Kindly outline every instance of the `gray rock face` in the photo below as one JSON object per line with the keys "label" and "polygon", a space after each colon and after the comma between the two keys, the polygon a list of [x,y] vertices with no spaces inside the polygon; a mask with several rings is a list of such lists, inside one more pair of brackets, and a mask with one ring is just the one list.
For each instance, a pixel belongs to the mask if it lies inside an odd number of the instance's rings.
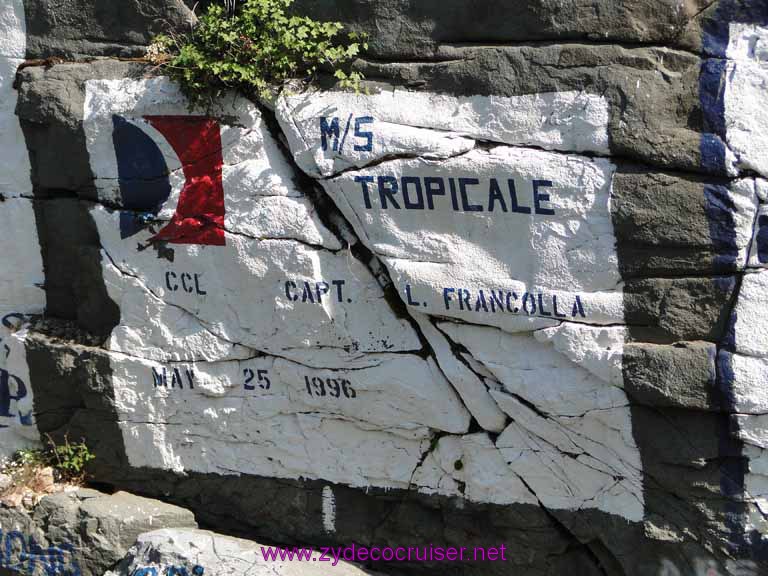
{"label": "gray rock face", "polygon": [[415,4],[398,2],[298,0],[295,10],[321,18],[345,21],[371,34],[372,52],[377,57],[390,60],[435,59],[441,47],[455,45],[497,45],[532,42],[565,42],[646,44],[681,47],[699,51],[701,44],[701,23],[714,9],[711,2],[695,1],[680,3],[669,0],[652,0],[584,3],[575,1],[552,3],[542,0],[527,2],[516,1],[501,3],[470,3],[454,0],[447,2],[426,1]]}
{"label": "gray rock face", "polygon": [[63,492],[44,497],[31,513],[7,508],[0,509],[0,529],[3,535],[2,569],[24,574],[69,574],[100,575],[120,561],[142,533],[162,528],[193,528],[197,526],[192,513],[176,506],[122,492],[108,495],[89,489],[81,489],[74,492]]}
{"label": "gray rock face", "polygon": [[[370,93],[352,94],[331,89],[282,95],[271,112],[241,96],[231,95],[204,111],[191,112],[177,88],[141,63],[105,59],[19,67],[22,57],[134,56],[164,24],[187,26],[194,17],[182,2],[55,5],[16,1],[1,12],[2,88],[14,104],[0,110],[9,157],[21,170],[0,169],[0,221],[19,231],[14,260],[0,272],[1,298],[0,431],[6,451],[34,442],[36,432],[84,437],[97,455],[90,471],[98,481],[170,500],[193,510],[208,527],[271,542],[322,545],[508,547],[506,562],[456,562],[456,574],[758,574],[766,571],[766,442],[768,330],[764,319],[768,122],[763,105],[768,77],[768,13],[760,2],[578,2],[436,3],[299,1],[294,9],[322,18],[340,18],[371,35],[372,49],[354,65],[368,77]],[[178,531],[144,536],[119,573],[180,565],[194,574],[194,549],[206,557],[205,573],[242,569],[210,551],[216,537]],[[446,573],[446,564],[435,561],[368,563],[380,571]],[[131,539],[147,527],[104,522]]]}
{"label": "gray rock face", "polygon": [[57,57],[70,59],[94,56],[131,57],[144,55],[144,48],[153,36],[171,29],[189,27],[195,20],[191,10],[180,0],[164,0],[157,2],[142,0],[130,0],[123,2],[104,2],[97,0],[77,0],[52,4],[44,0],[29,0],[25,4],[27,35],[27,54],[29,58],[44,58]]}

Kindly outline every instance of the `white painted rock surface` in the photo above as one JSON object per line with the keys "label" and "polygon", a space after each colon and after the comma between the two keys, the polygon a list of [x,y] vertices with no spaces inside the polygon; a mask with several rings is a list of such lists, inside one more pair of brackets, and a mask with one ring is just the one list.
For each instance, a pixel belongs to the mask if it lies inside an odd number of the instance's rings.
{"label": "white painted rock surface", "polygon": [[765,152],[768,147],[768,134],[765,130],[768,125],[768,111],[764,105],[766,89],[768,91],[768,28],[751,24],[730,24],[730,41],[727,52],[728,62],[725,72],[728,80],[725,92],[725,110],[727,142],[735,157],[737,168],[741,170],[751,170],[768,177],[768,161],[765,156]]}
{"label": "white painted rock surface", "polygon": [[766,202],[768,198],[766,182],[761,176],[768,174],[765,153],[768,143],[765,130],[768,120],[763,102],[768,85],[768,53],[766,47],[768,27],[734,22],[730,27],[726,66],[725,107],[726,140],[735,158],[734,165],[737,170],[757,173],[757,177],[741,181],[736,185],[743,190],[753,189],[752,197],[757,204],[753,221],[749,257],[733,308],[725,340],[725,348],[718,356],[724,407],[733,413],[730,424],[733,434],[741,443],[744,460],[743,475],[744,497],[748,504],[740,530],[752,538],[765,532],[765,513],[768,509],[768,432],[765,414],[768,407],[768,389],[765,378],[768,367],[768,315],[766,311],[768,288],[768,256]]}
{"label": "white painted rock surface", "polygon": [[[633,442],[626,398],[621,390],[621,330],[582,325],[623,322],[622,295],[610,215],[610,189],[615,168],[609,161],[559,152],[507,147],[477,148],[475,139],[528,144],[559,150],[605,151],[605,102],[574,92],[507,99],[455,99],[398,92],[394,97],[441,112],[420,123],[390,95],[344,96],[352,110],[376,110],[374,120],[351,124],[371,128],[372,149],[345,154],[341,140],[329,165],[318,160],[322,143],[308,140],[326,106],[339,106],[339,94],[291,98],[280,103],[281,123],[293,117],[297,132],[288,132],[294,155],[309,174],[329,176],[351,166],[364,167],[320,182],[362,241],[385,265],[412,320],[393,309],[372,269],[347,250],[313,210],[256,109],[244,100],[226,100],[216,118],[238,117],[236,122],[215,120],[222,146],[208,149],[199,143],[204,119],[190,113],[176,89],[162,78],[142,81],[88,81],[84,125],[99,196],[133,210],[112,211],[99,204],[91,210],[101,238],[103,272],[109,295],[120,306],[121,320],[109,340],[117,409],[129,459],[133,466],[219,474],[318,479],[355,487],[408,488],[413,482],[422,493],[462,497],[478,503],[540,503],[563,510],[592,507],[637,521],[643,514],[639,456]],[[156,205],[139,206],[130,194],[143,169],[152,172]],[[213,179],[206,198],[221,194],[224,207],[203,201],[189,213],[189,197],[204,197],[193,181],[199,169]],[[522,408],[508,392],[518,394],[551,416],[551,421]],[[433,317],[448,317],[511,331],[444,323],[435,326]],[[467,434],[472,416],[486,432],[503,433],[495,442],[485,433]],[[136,211],[145,213],[146,225],[125,224]],[[556,480],[545,480],[554,465],[567,470]],[[567,449],[581,452],[578,461],[560,454]],[[530,454],[541,452],[539,465],[533,467]],[[528,381],[510,376],[521,368]],[[458,121],[445,125],[448,109]],[[207,154],[189,155],[199,145]],[[419,158],[387,160],[401,154]],[[456,343],[468,351],[457,357]],[[512,108],[520,113],[501,121]]]}
{"label": "white painted rock surface", "polygon": [[40,436],[35,426],[33,392],[29,376],[29,369],[26,358],[25,340],[27,331],[20,316],[14,315],[7,315],[2,318],[3,325],[0,329],[0,458],[11,456],[15,451],[36,445]]}
{"label": "white painted rock surface", "polygon": [[[92,209],[103,247],[103,271],[109,294],[121,308],[121,320],[109,342],[118,410],[131,464],[165,469],[289,478],[318,478],[355,486],[405,487],[435,431],[462,433],[469,428],[469,415],[434,361],[403,352],[421,352],[422,345],[413,327],[390,308],[374,275],[358,260],[345,250],[310,209],[307,197],[293,186],[293,176],[254,107],[241,99],[220,114],[239,114],[236,125],[222,125],[222,178],[225,218],[214,230],[220,236],[151,246],[151,238],[180,212],[192,172],[206,160],[185,161],[177,156],[170,137],[153,129],[152,118],[190,116],[176,89],[165,80],[87,83],[85,125],[100,197],[124,202],[125,173],[114,116],[122,115],[155,143],[168,170],[171,192],[153,216],[154,226],[124,237],[120,213],[98,205]],[[261,216],[261,206],[276,203]],[[202,223],[209,215],[192,214]],[[172,262],[162,251],[173,250]]]}
{"label": "white painted rock surface", "polygon": [[352,167],[361,167],[385,158],[398,155],[438,159],[459,155],[475,147],[473,139],[571,152],[608,153],[608,104],[602,97],[578,92],[545,93],[511,97],[485,96],[457,97],[396,89],[371,95],[353,95],[342,92],[326,92],[282,97],[278,104],[278,118],[291,146],[297,164],[310,175],[327,177]]}
{"label": "white painted rock surface", "polygon": [[35,444],[37,437],[32,410],[33,396],[29,378],[24,342],[25,330],[21,329],[24,315],[42,313],[45,306],[45,295],[42,288],[44,277],[36,224],[31,198],[32,188],[28,155],[22,131],[15,113],[17,94],[13,87],[16,70],[25,56],[26,36],[23,1],[9,0],[0,5],[0,147],[3,157],[0,167],[0,228],[3,232],[0,254],[0,458],[11,455],[15,450]]}
{"label": "white painted rock surface", "polygon": [[604,160],[525,149],[497,147],[489,151],[477,150],[442,162],[422,159],[389,161],[323,182],[327,191],[351,223],[364,243],[387,264],[403,301],[427,314],[453,317],[474,323],[493,325],[515,331],[520,324],[529,325],[530,318],[616,324],[624,318],[609,200],[614,165]]}
{"label": "white painted rock surface", "polygon": [[539,331],[533,336],[525,334],[506,334],[495,329],[442,323],[440,327],[452,339],[467,348],[474,359],[483,365],[503,387],[489,392],[500,406],[513,420],[495,442],[511,472],[523,479],[546,507],[573,509],[593,507],[635,520],[643,517],[642,464],[633,436],[628,400],[622,389],[621,358],[624,335],[624,328],[599,328],[568,325]]}
{"label": "white painted rock surface", "polygon": [[[729,401],[732,410],[740,414],[735,418],[735,435],[744,442],[744,454],[748,462],[744,482],[746,492],[762,513],[768,510],[768,427],[765,420],[765,414],[768,409],[768,389],[765,378],[768,373],[768,334],[765,329],[768,318],[765,311],[766,292],[768,288],[768,271],[759,268],[749,271],[743,278],[739,295],[733,314],[733,344],[735,353],[721,352],[721,370],[725,371],[726,383],[730,386]],[[757,519],[747,524],[745,530],[760,529],[761,523]]]}
{"label": "white painted rock surface", "polygon": [[268,477],[321,479],[356,486],[405,487],[434,431],[461,433],[469,428],[469,416],[434,363],[414,356],[386,354],[370,356],[371,367],[342,370],[312,368],[279,358],[265,357],[218,363],[176,363],[165,365],[112,354],[117,407],[131,464],[182,471],[189,470],[227,475],[245,473]]}

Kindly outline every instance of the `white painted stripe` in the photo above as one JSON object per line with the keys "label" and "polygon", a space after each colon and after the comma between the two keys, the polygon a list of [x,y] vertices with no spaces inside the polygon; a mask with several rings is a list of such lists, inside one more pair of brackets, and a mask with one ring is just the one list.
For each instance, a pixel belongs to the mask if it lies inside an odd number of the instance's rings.
{"label": "white painted stripe", "polygon": [[329,486],[324,486],[322,492],[322,518],[324,530],[328,533],[334,533],[336,530],[336,500],[332,488]]}

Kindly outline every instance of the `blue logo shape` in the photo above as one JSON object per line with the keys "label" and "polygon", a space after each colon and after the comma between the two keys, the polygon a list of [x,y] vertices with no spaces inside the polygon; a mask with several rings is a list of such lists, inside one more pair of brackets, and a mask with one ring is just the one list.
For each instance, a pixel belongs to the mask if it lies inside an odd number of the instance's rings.
{"label": "blue logo shape", "polygon": [[124,118],[113,115],[113,142],[117,160],[119,183],[123,209],[120,215],[120,232],[123,239],[133,236],[144,228],[159,212],[162,206],[170,196],[171,190],[168,167],[162,152],[156,143],[141,129]]}

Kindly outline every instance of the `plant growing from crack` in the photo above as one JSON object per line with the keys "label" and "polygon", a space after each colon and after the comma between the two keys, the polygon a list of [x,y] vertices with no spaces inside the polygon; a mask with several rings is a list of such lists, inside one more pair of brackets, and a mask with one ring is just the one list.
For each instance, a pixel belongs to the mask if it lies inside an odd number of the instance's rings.
{"label": "plant growing from crack", "polygon": [[96,458],[90,451],[83,439],[78,443],[70,443],[68,436],[64,435],[64,443],[57,445],[49,435],[48,437],[50,445],[49,450],[51,465],[58,471],[62,478],[68,481],[74,481],[81,484],[85,474],[85,465]]}
{"label": "plant growing from crack", "polygon": [[365,36],[354,32],[348,34],[346,40],[341,40],[342,24],[337,22],[319,22],[307,17],[288,14],[287,10],[294,0],[244,0],[236,4],[229,0],[226,6],[212,4],[205,11],[194,28],[185,34],[170,33],[156,37],[147,52],[148,59],[179,83],[191,106],[208,105],[228,90],[238,90],[270,101],[290,80],[312,80],[321,68],[331,71],[342,88],[358,90],[363,75],[346,67],[360,52],[368,47]]}

